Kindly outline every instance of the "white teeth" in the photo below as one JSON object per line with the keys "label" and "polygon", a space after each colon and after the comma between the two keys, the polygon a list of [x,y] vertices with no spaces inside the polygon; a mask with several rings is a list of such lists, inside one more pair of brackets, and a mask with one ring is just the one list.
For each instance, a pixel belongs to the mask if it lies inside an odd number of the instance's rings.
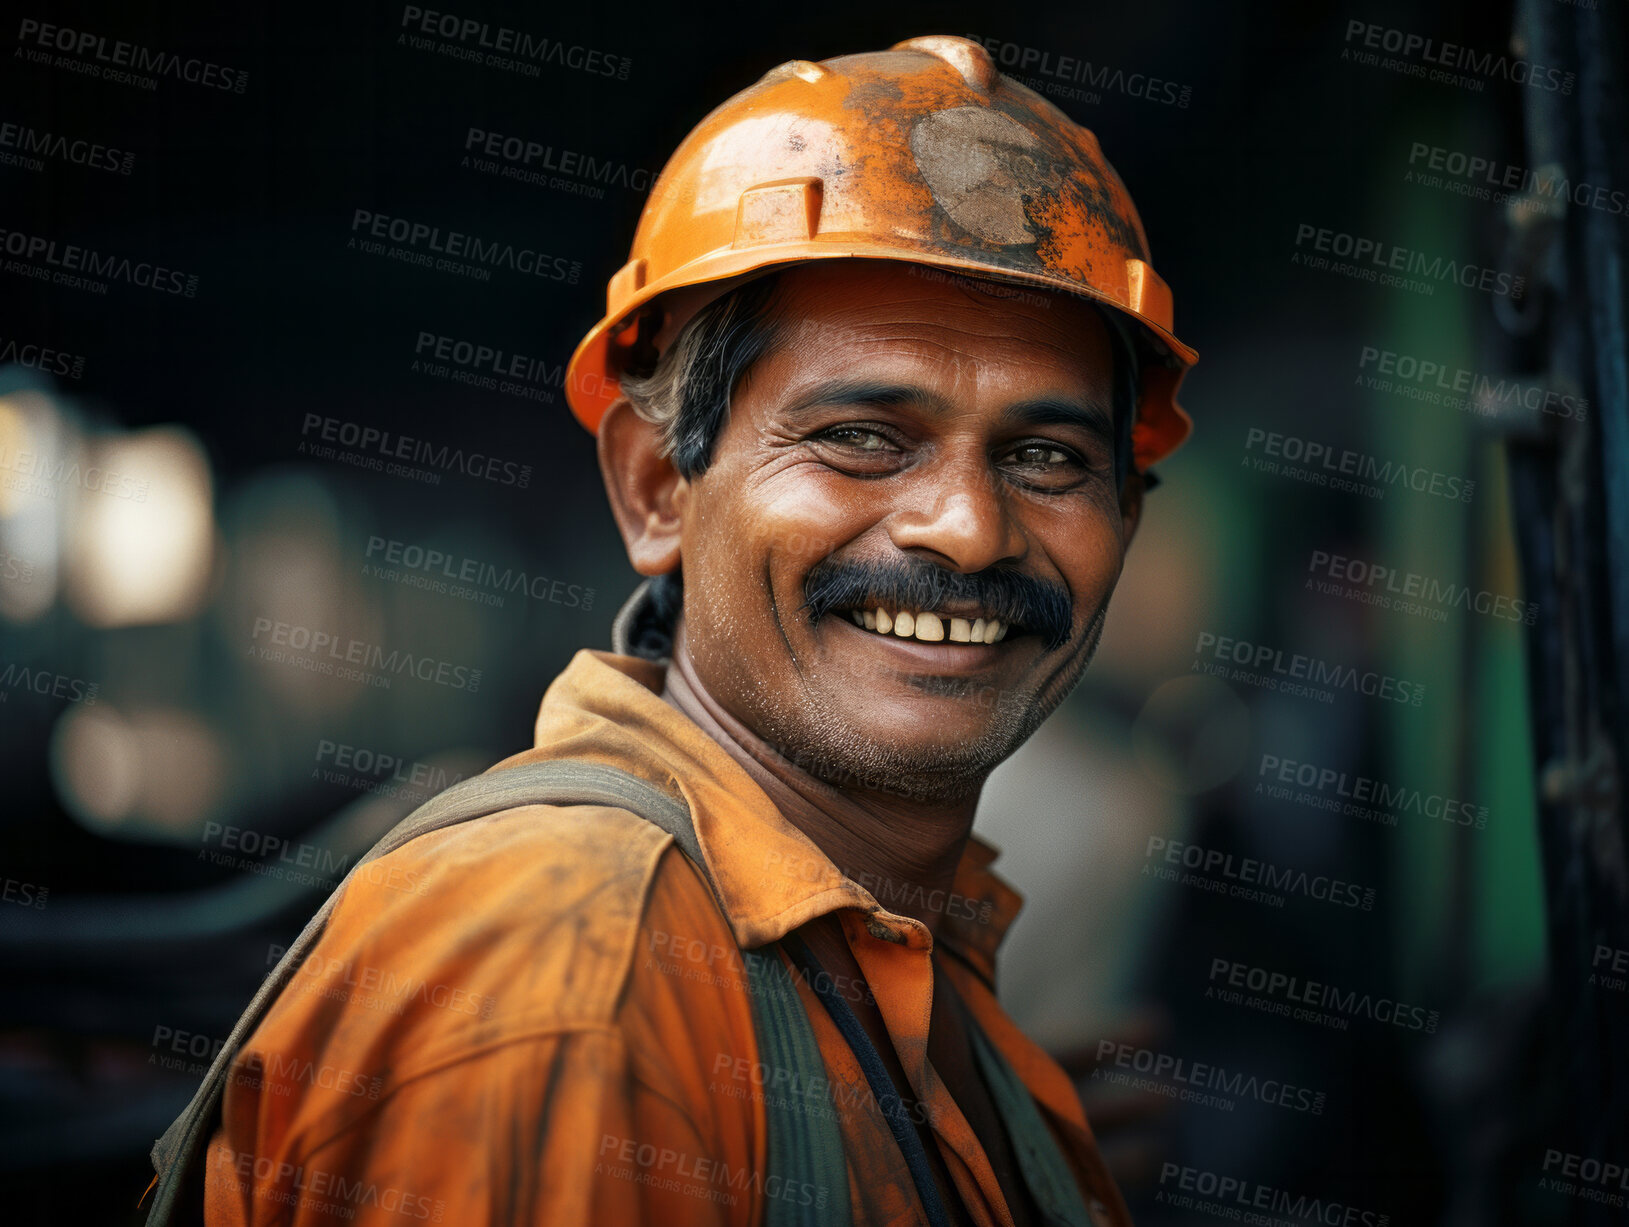
{"label": "white teeth", "polygon": [[952,616],[947,618],[931,611],[915,612],[904,609],[891,614],[885,609],[878,607],[872,609],[847,611],[854,624],[879,633],[931,642],[995,643],[1006,637],[1009,627],[999,619],[981,617],[970,619]]}

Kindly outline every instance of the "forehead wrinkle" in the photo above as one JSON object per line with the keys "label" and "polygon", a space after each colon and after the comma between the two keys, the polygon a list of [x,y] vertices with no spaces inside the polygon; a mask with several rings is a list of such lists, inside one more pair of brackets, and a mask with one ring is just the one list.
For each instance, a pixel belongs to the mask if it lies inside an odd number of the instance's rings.
{"label": "forehead wrinkle", "polygon": [[869,319],[862,308],[849,308],[822,316],[794,313],[788,349],[814,344],[817,338],[833,332],[858,334],[851,339],[863,343],[902,343],[931,345],[943,349],[963,348],[957,342],[1045,348],[1067,357],[1090,358],[1097,349],[1107,352],[1106,338],[1098,338],[1102,343],[1081,340],[1084,330],[1068,328],[1052,320],[1038,321],[1025,317],[1018,317],[1041,328],[1041,335],[1017,335],[1012,329],[998,326],[983,312],[976,323],[955,321],[933,311],[932,304],[924,304],[924,313],[920,319],[903,319],[893,316],[879,320]]}
{"label": "forehead wrinkle", "polygon": [[840,375],[832,378],[817,379],[772,407],[771,414],[780,421],[793,421],[819,407],[848,404],[871,406],[880,408],[908,404],[920,406],[936,417],[951,410],[951,403],[937,392],[904,379],[874,378]]}
{"label": "forehead wrinkle", "polygon": [[[1055,365],[1055,377],[1048,384],[1082,387],[1085,401],[1107,401],[1114,357],[1105,337],[1084,341],[1079,333],[1044,338],[1018,337],[959,327],[938,319],[921,320],[922,331],[901,328],[898,320],[872,322],[855,318],[811,318],[793,313],[785,342],[762,365],[784,360],[792,365],[788,384],[812,371],[839,370],[850,373],[857,359],[880,359],[888,371],[866,376],[881,382],[911,383],[939,387],[1021,378],[1034,372],[1038,364]],[[1031,398],[1046,394],[1038,388]]]}
{"label": "forehead wrinkle", "polygon": [[[818,383],[846,375],[881,384],[914,385],[938,395],[963,396],[973,388],[1008,385],[1001,409],[1016,401],[1058,399],[1099,406],[1108,404],[1113,358],[1106,324],[1092,311],[1090,320],[1070,320],[1069,303],[1042,316],[1004,309],[1003,302],[981,303],[961,286],[935,287],[955,290],[955,295],[919,292],[923,287],[898,285],[896,279],[857,274],[838,279],[837,290],[801,283],[799,278],[827,271],[815,265],[790,270],[777,288],[776,314],[784,330],[774,346],[746,373],[736,395],[753,406],[748,413],[774,412]],[[1053,378],[1016,389],[1039,365],[1053,368]],[[854,369],[858,359],[880,365],[863,373]],[[1040,336],[1014,336],[1015,324]]]}
{"label": "forehead wrinkle", "polygon": [[[956,282],[900,282],[907,275],[891,269],[846,269],[816,266],[788,270],[781,287],[786,318],[799,325],[823,316],[837,324],[858,323],[868,327],[866,317],[881,307],[898,314],[912,313],[916,317],[896,322],[917,323],[991,339],[1007,339],[1020,322],[1056,335],[1057,347],[1072,352],[1082,349],[1080,333],[1089,333],[1096,343],[1107,343],[1107,326],[1091,306],[1064,298],[1039,311],[1005,296],[982,296]],[[982,327],[958,328],[948,320],[955,315],[978,320]]]}
{"label": "forehead wrinkle", "polygon": [[[939,320],[924,320],[925,331],[895,331],[901,322],[892,320],[875,325],[859,321],[829,322],[798,317],[786,342],[767,358],[790,358],[800,366],[829,363],[846,369],[857,351],[869,355],[880,349],[889,362],[941,371],[947,363],[957,374],[978,374],[1003,368],[1026,371],[1034,369],[1034,359],[1022,357],[1022,349],[1041,350],[1074,373],[1084,373],[1091,382],[1106,375],[1108,363],[1100,363],[1073,333],[1070,338],[1024,338],[959,328]],[[995,356],[978,356],[978,349],[989,346],[998,350]],[[923,356],[921,349],[937,351],[942,357]],[[1113,361],[1105,346],[1104,358]]]}
{"label": "forehead wrinkle", "polygon": [[[934,390],[902,380],[841,376],[816,381],[793,397],[774,406],[770,412],[781,424],[792,423],[822,407],[846,405],[886,408],[909,405],[925,413],[929,418],[942,419],[955,413],[954,402]],[[1050,393],[1010,401],[997,412],[994,420],[1001,426],[1034,426],[1061,425],[1086,430],[1113,438],[1113,411],[1095,396],[1080,398],[1064,393]]]}
{"label": "forehead wrinkle", "polygon": [[1108,441],[1114,437],[1114,417],[1112,409],[1099,398],[1090,396],[1082,400],[1067,396],[1040,396],[1009,403],[999,414],[998,421],[1005,425],[1043,426],[1048,425],[1072,426],[1100,434]]}
{"label": "forehead wrinkle", "polygon": [[[966,395],[996,395],[996,387],[977,392],[964,386],[968,380],[987,385],[992,382],[981,377],[995,375],[998,386],[1009,373],[1034,374],[1034,364],[1008,361],[946,362],[919,353],[888,351],[874,367],[846,351],[826,345],[813,349],[813,363],[803,359],[810,351],[800,344],[777,356],[792,363],[788,377],[768,408],[776,417],[787,421],[823,404],[913,404],[941,417]],[[1025,409],[1038,409],[1040,420],[1059,425],[1059,414],[1047,417],[1044,410],[1060,406],[1102,420],[1102,428],[1112,429],[1113,412],[1102,380],[1073,371],[1059,371],[1058,378],[1026,387],[1008,389],[1000,396],[996,419],[1006,425],[1030,419]]]}

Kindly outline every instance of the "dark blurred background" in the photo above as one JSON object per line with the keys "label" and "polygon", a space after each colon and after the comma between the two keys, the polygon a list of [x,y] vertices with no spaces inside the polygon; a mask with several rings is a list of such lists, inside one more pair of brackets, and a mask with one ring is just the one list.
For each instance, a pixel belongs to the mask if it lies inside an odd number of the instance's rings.
{"label": "dark blurred background", "polygon": [[[1503,377],[1538,385],[1527,297],[1416,273],[1409,287],[1341,274],[1336,234],[1541,281],[1544,268],[1501,196],[1532,184],[1523,113],[1544,92],[1489,69],[1438,81],[1386,43],[1398,32],[1515,59],[1508,4],[846,4],[626,10],[462,0],[450,12],[600,53],[594,71],[546,62],[527,74],[470,61],[403,21],[407,6],[83,6],[39,0],[0,26],[0,666],[1,874],[0,1144],[8,1222],[129,1222],[150,1173],[145,1150],[183,1104],[265,968],[266,943],[291,938],[359,850],[437,788],[526,746],[542,691],[579,647],[608,647],[611,616],[635,582],[607,509],[590,439],[565,408],[560,372],[624,257],[653,175],[710,107],[782,61],[875,49],[924,32],[968,35],[1093,132],[1133,193],[1198,366],[1183,388],[1196,433],[1161,470],[1097,659],[1078,693],[988,787],[979,822],[1029,906],[1009,938],[1002,994],[1017,1019],[1072,1064],[1140,1223],[1211,1222],[1199,1192],[1221,1176],[1302,1199],[1278,1220],[1314,1223],[1330,1204],[1396,1223],[1564,1223],[1586,1212],[1586,1195],[1552,1188],[1569,1094],[1546,1061],[1547,934],[1529,673],[1536,625],[1441,599],[1388,609],[1362,573],[1333,576],[1336,556],[1521,600],[1508,441],[1566,418],[1488,392]],[[358,210],[547,252],[551,276],[438,272],[365,248]],[[1298,654],[1422,688],[1419,706],[1336,687],[1325,699],[1218,673],[1222,640],[1247,644],[1252,675]],[[91,53],[41,46],[45,25],[216,64],[210,82],[110,80]],[[1276,904],[1230,895],[1229,869],[1164,881],[1188,847],[1356,888],[1356,907],[1292,886]],[[1288,472],[1309,442],[1438,476],[1438,492],[1369,479],[1380,495]],[[346,676],[319,636],[431,661],[462,683]],[[97,287],[40,279],[62,269],[36,240],[168,269],[157,288],[115,270]],[[1300,1020],[1277,975],[1333,987],[1337,1001]],[[473,129],[549,148],[530,165],[489,157]],[[403,436],[441,458],[388,468]],[[1568,983],[1617,1011],[1623,987]],[[1388,794],[1344,813],[1360,778]],[[1593,223],[1623,228],[1608,196]]]}

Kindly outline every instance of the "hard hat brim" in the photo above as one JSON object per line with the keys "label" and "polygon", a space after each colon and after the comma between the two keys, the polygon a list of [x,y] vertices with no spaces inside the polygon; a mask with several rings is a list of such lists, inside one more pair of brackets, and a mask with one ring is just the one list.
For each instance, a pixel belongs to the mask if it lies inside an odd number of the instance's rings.
{"label": "hard hat brim", "polygon": [[1161,323],[1108,296],[1075,282],[1023,269],[995,267],[986,262],[912,248],[894,248],[876,243],[805,242],[715,252],[700,269],[692,262],[666,278],[645,285],[592,328],[573,352],[564,379],[566,398],[575,418],[591,433],[596,434],[604,413],[621,396],[612,349],[614,336],[645,307],[667,292],[820,259],[881,259],[934,267],[1008,283],[1027,284],[1096,302],[1115,311],[1141,328],[1158,361],[1145,365],[1139,416],[1133,438],[1136,466],[1140,471],[1174,452],[1192,431],[1192,420],[1175,399],[1176,389],[1199,355]]}

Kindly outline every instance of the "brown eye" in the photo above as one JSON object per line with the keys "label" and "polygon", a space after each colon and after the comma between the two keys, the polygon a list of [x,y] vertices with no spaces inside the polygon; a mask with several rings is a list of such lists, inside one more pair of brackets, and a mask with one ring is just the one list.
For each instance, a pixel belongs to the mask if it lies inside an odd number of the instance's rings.
{"label": "brown eye", "polygon": [[1017,485],[1043,492],[1062,493],[1079,488],[1083,483],[1107,471],[1073,450],[1048,440],[1032,440],[1012,446],[1000,459],[1009,479]]}
{"label": "brown eye", "polygon": [[1086,467],[1080,457],[1070,450],[1049,442],[1033,441],[1016,446],[1006,454],[1009,459],[1016,462],[1018,467],[1026,469],[1045,469],[1062,472],[1066,467]]}
{"label": "brown eye", "polygon": [[1021,458],[1024,464],[1040,464],[1053,465],[1065,463],[1072,459],[1070,454],[1061,449],[1037,444],[1030,444],[1016,449],[1011,455]]}
{"label": "brown eye", "polygon": [[860,427],[845,426],[835,428],[821,433],[818,438],[862,451],[883,451],[891,449],[892,443],[878,432]]}
{"label": "brown eye", "polygon": [[896,437],[894,431],[879,424],[864,422],[846,422],[822,429],[808,436],[806,442],[812,446],[820,460],[830,467],[853,476],[883,476],[897,471],[906,461],[909,450],[904,441]]}

